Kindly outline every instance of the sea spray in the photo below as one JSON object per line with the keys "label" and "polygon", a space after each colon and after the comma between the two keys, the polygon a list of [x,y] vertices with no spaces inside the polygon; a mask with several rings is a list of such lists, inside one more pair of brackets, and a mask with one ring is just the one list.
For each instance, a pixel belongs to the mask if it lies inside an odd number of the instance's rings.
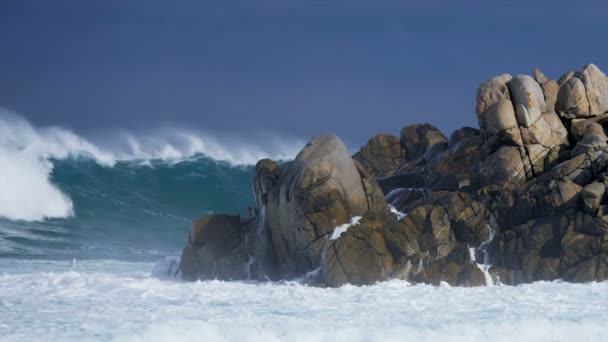
{"label": "sea spray", "polygon": [[264,204],[260,210],[257,217],[256,235],[253,253],[249,255],[248,260],[245,266],[245,271],[247,280],[252,280],[252,267],[256,266],[257,270],[257,278],[260,279],[265,278],[264,269],[264,260],[267,249],[267,236],[266,211]]}
{"label": "sea spray", "polygon": [[[350,222],[337,226],[334,230],[330,238],[331,241],[336,240],[351,227],[359,224],[359,220],[360,221],[362,217],[358,216],[354,216],[350,221]],[[325,248],[324,253],[325,254],[327,248]]]}
{"label": "sea spray", "polygon": [[[482,242],[477,250],[472,247],[469,247],[469,251],[471,262],[475,263],[479,270],[483,272],[486,286],[491,286],[496,285],[493,278],[489,271],[491,266],[489,258],[489,247],[495,236],[496,228],[496,223],[494,217],[492,217],[486,226],[488,233],[488,238]],[[483,254],[483,263],[477,262],[476,253],[478,251]],[[499,280],[498,282],[496,284],[499,284]]]}
{"label": "sea spray", "polygon": [[389,204],[389,208],[390,212],[396,216],[398,221],[399,220],[400,220],[406,217],[407,217],[407,213],[404,213],[398,210],[393,206]]}
{"label": "sea spray", "polygon": [[94,141],[81,136],[71,130],[56,126],[46,127],[36,127],[23,118],[0,108],[0,190],[0,217],[11,220],[34,221],[56,218],[67,218],[77,215],[73,199],[65,188],[58,185],[53,179],[56,160],[88,159],[103,167],[113,168],[117,165],[132,162],[138,165],[154,166],[158,161],[174,164],[197,159],[201,156],[233,166],[253,166],[259,159],[289,160],[295,156],[304,143],[298,139],[276,137],[267,134],[268,138],[250,141],[225,137],[221,140],[210,133],[170,128],[159,129],[150,133],[131,134],[123,132],[119,133],[98,134],[100,138]]}

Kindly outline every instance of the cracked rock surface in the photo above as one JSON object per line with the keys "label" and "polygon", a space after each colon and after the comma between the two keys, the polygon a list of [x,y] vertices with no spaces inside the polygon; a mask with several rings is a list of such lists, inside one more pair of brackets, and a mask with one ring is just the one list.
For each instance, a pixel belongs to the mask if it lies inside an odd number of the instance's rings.
{"label": "cracked rock surface", "polygon": [[183,252],[180,268],[185,279],[300,279],[323,286],[339,286],[348,283],[362,285],[394,278],[406,279],[413,283],[439,284],[443,281],[455,286],[476,286],[499,282],[505,284],[559,279],[575,282],[608,280],[608,78],[597,66],[590,64],[579,71],[565,73],[556,82],[535,68],[533,76],[504,74],[488,79],[479,86],[475,107],[479,128],[464,127],[453,132],[449,139],[431,124],[408,125],[400,130],[400,137],[383,133],[374,136],[352,156],[342,141],[335,135],[322,135],[312,138],[294,160],[282,164],[266,159],[257,162],[253,182],[255,205],[249,216],[209,215],[194,222],[188,243]]}

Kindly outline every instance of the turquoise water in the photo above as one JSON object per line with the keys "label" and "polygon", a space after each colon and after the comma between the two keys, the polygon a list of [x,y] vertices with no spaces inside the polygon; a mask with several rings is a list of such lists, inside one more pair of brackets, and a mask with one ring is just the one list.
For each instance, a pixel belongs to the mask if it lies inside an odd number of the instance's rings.
{"label": "turquoise water", "polygon": [[253,205],[251,166],[233,166],[225,162],[219,162],[203,156],[196,157],[176,163],[158,160],[142,162],[134,161],[119,162],[112,166],[104,166],[89,158],[70,158],[52,161],[53,165],[50,181],[72,201],[73,211],[70,217],[31,221],[0,219],[0,257],[63,259],[106,259],[154,261],[163,256],[179,254],[186,241],[191,221],[199,216],[210,213],[244,214],[247,208]]}

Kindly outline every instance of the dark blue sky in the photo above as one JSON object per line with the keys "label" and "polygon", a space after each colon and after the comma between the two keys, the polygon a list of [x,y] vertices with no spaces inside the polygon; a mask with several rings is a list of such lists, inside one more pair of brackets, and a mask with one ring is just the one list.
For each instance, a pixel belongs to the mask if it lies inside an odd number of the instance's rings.
{"label": "dark blue sky", "polygon": [[553,78],[570,69],[577,69],[591,61],[608,70],[608,5],[600,1],[412,1],[219,1],[39,0],[0,0],[0,105],[14,110],[38,125],[59,124],[87,134],[117,128],[144,130],[167,124],[244,135],[259,129],[306,138],[322,132],[336,132],[351,144],[360,144],[377,132],[397,133],[403,125],[421,122],[432,122],[448,134],[458,126],[477,125],[474,110],[476,88],[481,81],[501,72],[530,74],[536,65]]}

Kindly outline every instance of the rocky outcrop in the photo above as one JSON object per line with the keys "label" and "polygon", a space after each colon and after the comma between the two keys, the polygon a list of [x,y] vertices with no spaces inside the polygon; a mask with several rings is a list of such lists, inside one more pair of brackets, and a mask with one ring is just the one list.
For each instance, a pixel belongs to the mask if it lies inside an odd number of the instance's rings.
{"label": "rocky outcrop", "polygon": [[374,176],[387,176],[394,168],[400,164],[403,159],[405,152],[400,143],[399,138],[393,135],[383,134],[378,134],[369,140],[353,158],[359,162],[367,170]]}
{"label": "rocky outcrop", "polygon": [[386,218],[389,214],[385,211],[369,211],[355,224],[346,231],[328,242],[325,258],[322,261],[322,271],[325,282],[328,286],[338,286],[349,283],[362,285],[367,284],[372,284],[378,281],[389,279],[393,272],[393,258],[388,249],[383,230],[387,223]]}
{"label": "rocky outcrop", "polygon": [[373,177],[358,163],[352,159],[346,147],[336,135],[323,135],[314,138],[309,142],[292,162],[285,166],[275,186],[268,194],[265,217],[270,230],[276,256],[283,274],[294,276],[300,275],[317,268],[320,264],[326,237],[336,226],[346,223],[352,216],[361,216],[367,211],[387,207],[383,194]]}
{"label": "rocky outcrop", "polygon": [[594,64],[589,64],[581,70],[571,75],[561,84],[557,99],[557,103],[556,107],[561,117],[565,119],[578,119],[600,115],[608,111],[608,80],[605,74]]}
{"label": "rocky outcrop", "polygon": [[375,135],[352,158],[340,139],[332,135],[314,137],[293,161],[282,164],[263,159],[256,165],[253,186],[256,205],[249,218],[213,214],[194,222],[188,245],[184,248],[180,268],[185,279],[294,279],[329,286],[339,286],[347,283],[363,285],[394,278],[405,279],[413,283],[477,286],[498,283],[508,284],[557,279],[578,282],[608,280],[608,138],[604,127],[608,124],[608,89],[606,76],[594,65],[588,65],[582,71],[565,73],[558,81],[550,80],[537,68],[531,76],[504,74],[482,82],[477,93],[476,110],[479,129],[465,127],[454,132],[448,140],[437,128],[427,124],[406,126],[398,137],[386,134]]}
{"label": "rocky outcrop", "polygon": [[[481,185],[514,183],[520,184],[541,174],[559,161],[563,152],[569,148],[568,132],[550,104],[546,102],[545,97],[552,97],[550,86],[546,92],[531,76],[520,75],[512,77],[506,73],[486,81],[480,86],[477,97],[477,114],[484,143],[484,152],[480,167],[480,181]],[[537,73],[537,76],[545,85],[549,83],[544,76]]]}
{"label": "rocky outcrop", "polygon": [[183,278],[188,280],[221,278],[235,280],[244,279],[244,266],[247,260],[241,236],[241,220],[239,216],[221,215],[209,215],[194,221],[189,235],[188,244],[183,251],[180,266]]}

